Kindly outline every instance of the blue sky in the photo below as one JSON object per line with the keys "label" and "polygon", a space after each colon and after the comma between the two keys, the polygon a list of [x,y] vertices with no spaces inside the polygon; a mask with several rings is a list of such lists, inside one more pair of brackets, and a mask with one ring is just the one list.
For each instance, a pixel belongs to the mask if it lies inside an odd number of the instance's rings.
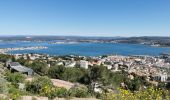
{"label": "blue sky", "polygon": [[170,0],[0,0],[0,35],[64,35],[71,36],[69,35],[90,36],[170,36]]}

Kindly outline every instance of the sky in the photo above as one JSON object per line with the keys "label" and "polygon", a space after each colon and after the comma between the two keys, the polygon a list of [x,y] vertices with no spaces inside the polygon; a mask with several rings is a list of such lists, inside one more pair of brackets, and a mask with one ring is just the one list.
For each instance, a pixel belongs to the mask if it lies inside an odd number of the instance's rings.
{"label": "sky", "polygon": [[170,0],[0,0],[0,35],[52,35],[73,36],[132,36],[170,36]]}

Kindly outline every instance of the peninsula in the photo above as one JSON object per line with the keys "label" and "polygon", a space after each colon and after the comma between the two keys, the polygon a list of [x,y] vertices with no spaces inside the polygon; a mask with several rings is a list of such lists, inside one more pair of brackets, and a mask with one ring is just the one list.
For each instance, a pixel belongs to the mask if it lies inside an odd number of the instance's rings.
{"label": "peninsula", "polygon": [[11,48],[2,48],[0,49],[0,53],[6,53],[11,51],[24,50],[36,50],[43,49],[47,49],[49,47],[41,46],[33,46],[29,47],[25,47]]}

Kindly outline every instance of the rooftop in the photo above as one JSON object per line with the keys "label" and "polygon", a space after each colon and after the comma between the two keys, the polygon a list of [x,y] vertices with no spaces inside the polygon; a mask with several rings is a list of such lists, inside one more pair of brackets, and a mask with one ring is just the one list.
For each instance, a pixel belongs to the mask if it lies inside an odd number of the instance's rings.
{"label": "rooftop", "polygon": [[25,72],[32,71],[32,69],[26,67],[21,65],[20,63],[16,62],[11,62],[9,63],[11,67],[11,68],[16,70],[20,72]]}
{"label": "rooftop", "polygon": [[9,62],[10,66],[21,66],[21,64],[17,62],[10,62],[10,64]]}

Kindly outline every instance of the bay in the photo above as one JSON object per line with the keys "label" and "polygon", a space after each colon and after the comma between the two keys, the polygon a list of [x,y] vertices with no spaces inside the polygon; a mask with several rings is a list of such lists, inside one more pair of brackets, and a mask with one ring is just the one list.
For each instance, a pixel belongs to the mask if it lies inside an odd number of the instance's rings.
{"label": "bay", "polygon": [[61,44],[51,44],[47,42],[25,42],[21,41],[15,42],[5,42],[1,41],[0,44],[0,48],[13,48],[20,47],[37,46],[44,46],[48,47],[47,49],[35,50],[22,50],[7,52],[12,54],[23,53],[37,53],[41,54],[58,55],[69,55],[71,54],[85,56],[96,56],[113,54],[124,55],[124,56],[131,55],[144,55],[157,56],[161,53],[166,52],[170,52],[170,48],[166,47],[153,47],[148,45],[136,44],[117,43],[75,43],[71,44],[67,43]]}

